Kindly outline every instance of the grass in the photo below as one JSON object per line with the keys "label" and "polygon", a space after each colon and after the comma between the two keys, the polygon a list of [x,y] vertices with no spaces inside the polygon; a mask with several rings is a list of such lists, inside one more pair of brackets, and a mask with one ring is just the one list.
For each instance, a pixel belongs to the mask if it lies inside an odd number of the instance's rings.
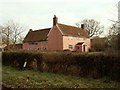
{"label": "grass", "polygon": [[111,81],[105,82],[106,78],[99,79],[85,78],[78,77],[74,76],[58,74],[55,74],[46,72],[42,72],[30,70],[20,70],[13,68],[9,66],[3,66],[2,68],[2,72],[3,78],[2,76],[3,84],[4,85],[8,87],[15,88],[120,88],[120,82]]}

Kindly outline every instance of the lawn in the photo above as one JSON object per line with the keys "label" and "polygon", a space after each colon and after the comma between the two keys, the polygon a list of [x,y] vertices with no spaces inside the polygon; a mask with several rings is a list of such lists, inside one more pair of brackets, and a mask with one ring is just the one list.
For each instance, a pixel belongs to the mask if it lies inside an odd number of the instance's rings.
{"label": "lawn", "polygon": [[29,70],[20,70],[13,68],[9,66],[3,66],[2,68],[2,72],[3,78],[2,76],[3,84],[4,85],[8,87],[15,88],[120,88],[120,82],[110,81],[105,78],[99,79],[85,78],[73,76],[68,75],[56,74],[52,73],[44,72]]}

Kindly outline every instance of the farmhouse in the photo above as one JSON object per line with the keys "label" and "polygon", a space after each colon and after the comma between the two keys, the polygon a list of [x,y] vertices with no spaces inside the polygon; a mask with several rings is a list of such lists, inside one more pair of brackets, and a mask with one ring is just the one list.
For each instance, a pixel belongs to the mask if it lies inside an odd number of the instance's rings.
{"label": "farmhouse", "polygon": [[23,42],[23,49],[26,50],[39,50],[58,51],[68,50],[72,51],[87,52],[90,48],[90,38],[87,32],[84,28],[84,24],[81,24],[81,28],[76,27],[68,25],[58,23],[58,19],[55,14],[53,18],[53,24],[52,28],[47,28],[43,29],[35,30],[30,29],[28,33],[24,39]]}

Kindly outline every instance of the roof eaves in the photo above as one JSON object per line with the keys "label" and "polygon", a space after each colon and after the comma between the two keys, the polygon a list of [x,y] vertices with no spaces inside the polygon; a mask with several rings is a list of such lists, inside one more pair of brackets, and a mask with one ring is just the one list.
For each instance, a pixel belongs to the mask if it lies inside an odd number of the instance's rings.
{"label": "roof eaves", "polygon": [[53,27],[52,27],[47,35],[47,38],[49,36],[50,32],[51,32]]}

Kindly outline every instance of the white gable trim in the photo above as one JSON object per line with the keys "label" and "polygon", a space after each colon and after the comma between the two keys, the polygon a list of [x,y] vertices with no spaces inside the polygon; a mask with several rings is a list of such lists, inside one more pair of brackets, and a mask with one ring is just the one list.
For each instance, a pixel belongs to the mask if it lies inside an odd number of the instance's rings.
{"label": "white gable trim", "polygon": [[[62,31],[61,30],[58,25],[56,25],[61,34],[64,35]],[[49,32],[47,36],[48,37],[53,29],[53,27],[52,27]]]}
{"label": "white gable trim", "polygon": [[60,26],[56,25],[58,29],[61,33],[63,35],[64,35],[62,31],[59,27]]}
{"label": "white gable trim", "polygon": [[51,32],[53,27],[52,27],[47,35],[47,38],[49,36],[50,32]]}

